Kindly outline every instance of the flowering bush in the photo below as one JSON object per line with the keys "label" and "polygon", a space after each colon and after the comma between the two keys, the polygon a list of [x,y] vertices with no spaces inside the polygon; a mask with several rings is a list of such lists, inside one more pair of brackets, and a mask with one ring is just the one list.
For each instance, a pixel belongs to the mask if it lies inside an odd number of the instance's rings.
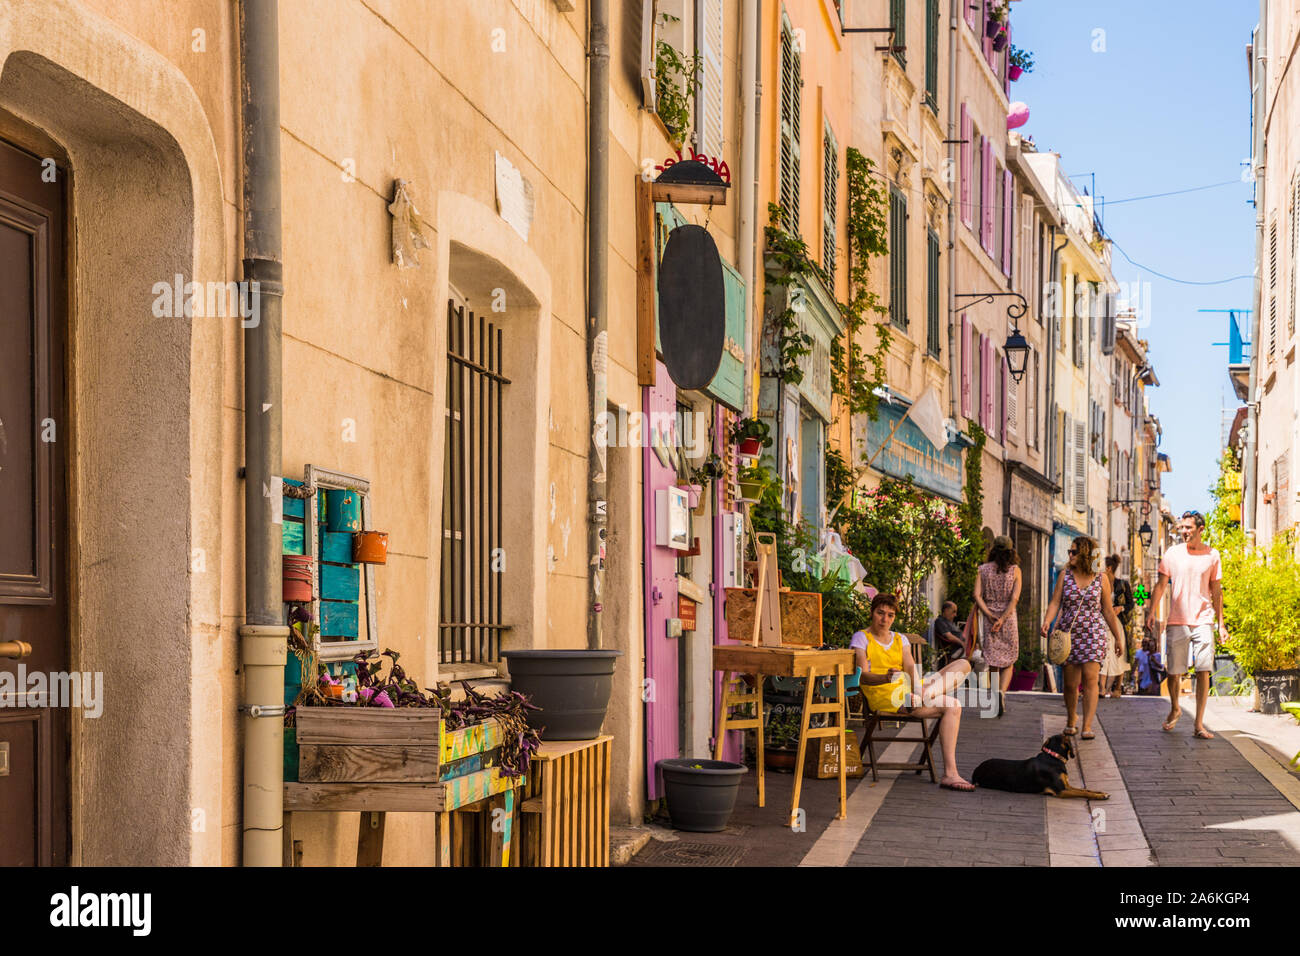
{"label": "flowering bush", "polygon": [[867,568],[869,582],[883,592],[894,592],[900,600],[897,629],[921,634],[927,628],[931,610],[920,594],[923,582],[938,564],[951,562],[961,554],[963,545],[960,517],[956,509],[919,488],[909,478],[905,480],[886,479],[879,487],[865,493],[863,503],[843,516],[843,538],[845,545]]}

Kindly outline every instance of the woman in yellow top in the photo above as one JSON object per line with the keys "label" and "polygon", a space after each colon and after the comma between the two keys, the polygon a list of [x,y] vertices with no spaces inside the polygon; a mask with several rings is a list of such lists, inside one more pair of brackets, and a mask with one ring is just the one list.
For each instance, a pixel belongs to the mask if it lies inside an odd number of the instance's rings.
{"label": "woman in yellow top", "polygon": [[[871,604],[871,624],[868,631],[854,633],[850,645],[855,651],[857,666],[861,668],[860,686],[872,711],[884,713],[903,712],[914,716],[940,718],[940,739],[944,768],[940,784],[944,788],[965,791],[975,790],[974,785],[962,778],[957,769],[956,749],[962,706],[950,693],[963,682],[971,671],[967,660],[954,661],[935,674],[926,685],[921,686],[907,638],[891,629],[897,610],[897,598],[890,594],[877,594]],[[917,700],[913,691],[919,687],[922,699]]]}

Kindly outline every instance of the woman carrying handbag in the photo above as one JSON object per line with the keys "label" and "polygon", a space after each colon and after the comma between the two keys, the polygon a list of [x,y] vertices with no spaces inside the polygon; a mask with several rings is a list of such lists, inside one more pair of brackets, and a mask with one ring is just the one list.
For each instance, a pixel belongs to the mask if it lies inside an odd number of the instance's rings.
{"label": "woman carrying handbag", "polygon": [[[1067,565],[1060,573],[1040,631],[1049,638],[1049,654],[1058,655],[1068,642],[1069,651],[1064,660],[1064,698],[1067,716],[1064,734],[1075,735],[1079,688],[1082,680],[1084,696],[1082,740],[1092,740],[1095,736],[1092,726],[1098,703],[1098,680],[1101,663],[1106,656],[1108,641],[1113,640],[1117,649],[1123,646],[1123,632],[1113,607],[1109,582],[1098,567],[1098,550],[1095,540],[1078,536],[1071,545]],[[1058,630],[1050,630],[1054,620]]]}

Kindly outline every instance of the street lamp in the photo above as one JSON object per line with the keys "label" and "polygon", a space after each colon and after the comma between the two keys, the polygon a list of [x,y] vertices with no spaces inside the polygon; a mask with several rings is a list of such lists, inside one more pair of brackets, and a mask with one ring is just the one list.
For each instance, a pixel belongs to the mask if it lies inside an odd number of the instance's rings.
{"label": "street lamp", "polygon": [[1142,543],[1144,549],[1150,548],[1153,536],[1153,530],[1145,519],[1138,531],[1138,535]]}
{"label": "street lamp", "polygon": [[1026,370],[1028,357],[1031,347],[1017,327],[1012,330],[1004,345],[1004,351],[1008,364],[1009,372],[1015,383],[1020,384]]}

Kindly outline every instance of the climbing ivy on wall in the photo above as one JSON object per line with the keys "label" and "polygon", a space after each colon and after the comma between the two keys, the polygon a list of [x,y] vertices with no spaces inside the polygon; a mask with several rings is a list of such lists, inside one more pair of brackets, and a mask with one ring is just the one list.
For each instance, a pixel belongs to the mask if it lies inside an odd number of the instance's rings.
{"label": "climbing ivy on wall", "polygon": [[[784,218],[784,211],[778,203],[768,203],[769,223],[765,228],[765,293],[771,312],[766,320],[774,333],[777,347],[775,367],[763,370],[786,384],[797,385],[802,381],[803,371],[799,365],[800,359],[812,351],[814,338],[802,329],[798,316],[802,288],[798,284],[802,277],[813,275],[829,286],[828,276],[810,256],[807,244],[800,236],[786,231],[780,224]],[[775,310],[775,303],[784,302],[781,310]],[[776,297],[783,288],[787,292],[782,298]]]}
{"label": "climbing ivy on wall", "polygon": [[874,175],[874,162],[850,146],[846,151],[846,174],[848,186],[849,299],[838,304],[846,326],[845,336],[832,345],[832,371],[834,388],[852,414],[867,413],[873,420],[877,414],[878,398],[874,392],[886,382],[885,357],[892,339],[892,331],[888,320],[875,320],[876,348],[870,353],[864,352],[857,335],[872,316],[885,316],[889,310],[870,285],[870,268],[872,260],[888,253],[888,197],[882,181]]}

